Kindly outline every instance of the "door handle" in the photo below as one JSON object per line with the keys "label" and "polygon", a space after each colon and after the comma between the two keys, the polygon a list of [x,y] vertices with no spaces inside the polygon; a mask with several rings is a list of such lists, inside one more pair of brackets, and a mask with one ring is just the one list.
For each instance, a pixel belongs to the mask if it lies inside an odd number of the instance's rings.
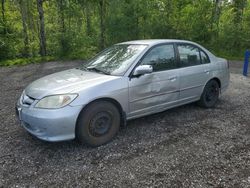
{"label": "door handle", "polygon": [[171,76],[167,79],[171,81],[176,81],[177,77],[178,76]]}

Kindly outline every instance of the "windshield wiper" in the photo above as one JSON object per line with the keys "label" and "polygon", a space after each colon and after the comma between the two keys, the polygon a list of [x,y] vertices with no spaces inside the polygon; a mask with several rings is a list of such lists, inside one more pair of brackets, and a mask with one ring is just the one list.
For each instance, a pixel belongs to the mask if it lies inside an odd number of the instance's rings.
{"label": "windshield wiper", "polygon": [[102,73],[106,75],[110,75],[111,74],[107,72],[99,69],[95,67],[87,67],[86,69],[90,71],[94,71],[100,73]]}
{"label": "windshield wiper", "polygon": [[80,67],[76,68],[78,69],[83,70],[85,71],[89,71],[88,70],[86,67],[82,66]]}

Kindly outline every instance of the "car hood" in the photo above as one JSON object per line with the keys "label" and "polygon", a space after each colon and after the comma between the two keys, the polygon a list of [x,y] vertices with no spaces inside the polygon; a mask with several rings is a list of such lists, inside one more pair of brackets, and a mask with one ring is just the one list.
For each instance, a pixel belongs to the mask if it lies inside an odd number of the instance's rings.
{"label": "car hood", "polygon": [[36,99],[40,99],[44,97],[49,95],[62,94],[76,92],[85,88],[94,86],[95,85],[118,78],[115,76],[105,75],[93,72],[81,71],[83,70],[77,69],[71,69],[69,70],[68,70],[52,74],[41,78],[31,83],[31,84],[27,86],[25,90],[25,94],[31,97]]}

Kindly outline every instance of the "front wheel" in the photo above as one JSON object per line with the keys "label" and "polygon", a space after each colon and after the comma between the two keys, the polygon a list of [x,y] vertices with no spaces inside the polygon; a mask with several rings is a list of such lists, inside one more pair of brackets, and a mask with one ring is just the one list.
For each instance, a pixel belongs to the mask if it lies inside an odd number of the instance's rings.
{"label": "front wheel", "polygon": [[220,90],[218,82],[215,80],[210,80],[206,85],[199,101],[198,104],[203,107],[207,108],[211,108],[215,106],[218,100],[219,96],[219,88]]}
{"label": "front wheel", "polygon": [[119,111],[114,104],[111,103],[107,101],[98,101],[91,104],[84,109],[81,113],[78,119],[76,127],[76,137],[79,141],[87,144],[93,147],[96,147],[104,144],[110,141],[117,133],[119,129],[120,125],[120,115]]}

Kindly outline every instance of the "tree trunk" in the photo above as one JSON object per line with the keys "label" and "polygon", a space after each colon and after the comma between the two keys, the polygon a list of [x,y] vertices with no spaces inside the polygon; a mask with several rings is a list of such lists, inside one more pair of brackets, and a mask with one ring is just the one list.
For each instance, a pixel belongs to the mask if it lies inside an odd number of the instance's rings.
{"label": "tree trunk", "polygon": [[44,15],[43,4],[43,0],[37,0],[37,8],[39,15],[39,26],[40,30],[39,31],[40,47],[40,55],[42,56],[46,56],[47,52],[46,51],[46,41],[45,32]]}
{"label": "tree trunk", "polygon": [[90,9],[89,11],[90,8],[89,3],[90,2],[86,1],[85,11],[86,17],[86,32],[87,36],[91,36],[91,24]]}
{"label": "tree trunk", "polygon": [[241,40],[241,36],[240,35],[243,29],[243,22],[242,24],[243,18],[244,8],[245,8],[247,1],[245,0],[234,0],[233,2],[233,6],[235,14],[234,19],[234,28],[235,26],[237,33],[236,31],[236,36],[234,38],[233,45],[238,47],[239,49],[241,48],[241,44],[243,44],[239,41]]}
{"label": "tree trunk", "polygon": [[214,33],[214,37],[217,38],[219,31],[219,25],[220,13],[221,9],[220,11],[220,6],[221,0],[214,0],[214,8],[212,16],[211,25],[211,29],[215,31]]}
{"label": "tree trunk", "polygon": [[6,24],[5,15],[5,0],[1,0],[1,4],[2,18],[4,30],[4,34],[8,33],[7,32]]}
{"label": "tree trunk", "polygon": [[135,39],[138,39],[139,37],[140,30],[139,27],[139,13],[138,15],[139,11],[140,13],[139,6],[138,2],[136,2],[135,12],[136,22],[135,27],[136,25],[135,32]]}
{"label": "tree trunk", "polygon": [[64,13],[64,6],[63,1],[65,0],[60,0],[58,6],[59,4],[59,10],[60,18],[61,32],[64,33],[66,29],[65,28],[65,20],[64,16],[65,18]]}
{"label": "tree trunk", "polygon": [[236,14],[235,15],[235,20],[234,18],[235,24],[241,24],[241,23],[243,19],[244,8],[245,8],[247,1],[245,0],[234,0],[233,3],[234,9]]}
{"label": "tree trunk", "polygon": [[27,3],[25,1],[21,0],[19,2],[21,16],[22,20],[23,32],[24,45],[23,56],[27,57],[29,54],[29,39],[28,34],[27,19],[27,8],[26,4],[23,3]]}
{"label": "tree trunk", "polygon": [[218,22],[220,15],[220,1],[222,0],[215,0],[214,4],[215,2],[215,6],[214,19],[216,22]]}
{"label": "tree trunk", "polygon": [[105,29],[106,31],[104,20],[105,22],[105,0],[99,0],[100,16],[100,49],[104,49],[105,45]]}

